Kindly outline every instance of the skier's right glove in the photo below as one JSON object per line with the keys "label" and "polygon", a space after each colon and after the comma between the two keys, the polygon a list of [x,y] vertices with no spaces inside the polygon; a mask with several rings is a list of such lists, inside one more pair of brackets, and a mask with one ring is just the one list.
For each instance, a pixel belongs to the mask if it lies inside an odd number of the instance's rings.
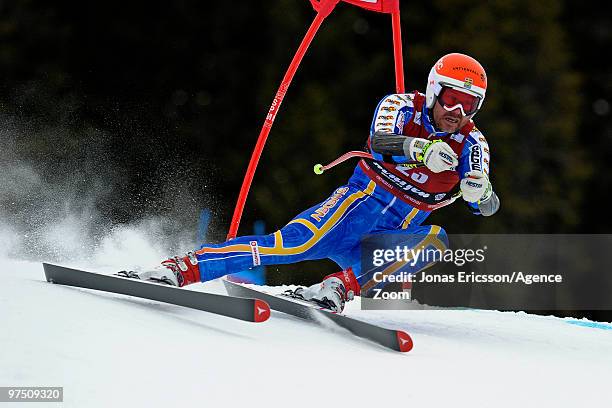
{"label": "skier's right glove", "polygon": [[455,170],[458,164],[458,158],[456,154],[446,142],[439,140],[430,141],[422,138],[412,138],[405,153],[408,158],[423,163],[430,170],[435,173],[451,170]]}

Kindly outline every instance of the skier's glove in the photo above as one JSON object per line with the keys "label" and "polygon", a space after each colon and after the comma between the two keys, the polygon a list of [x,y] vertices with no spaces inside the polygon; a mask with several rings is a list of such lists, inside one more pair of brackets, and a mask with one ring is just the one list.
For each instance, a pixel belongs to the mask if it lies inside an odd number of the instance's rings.
{"label": "skier's glove", "polygon": [[489,199],[493,193],[492,186],[486,174],[479,171],[473,170],[466,173],[464,178],[461,180],[460,187],[463,199],[468,202],[473,203],[477,202],[478,203],[483,202]]}
{"label": "skier's glove", "polygon": [[458,160],[457,156],[450,146],[446,142],[439,140],[429,141],[426,139],[413,137],[406,152],[406,156],[410,159],[424,163],[426,167],[434,173],[438,173],[449,170],[455,170],[458,164]]}

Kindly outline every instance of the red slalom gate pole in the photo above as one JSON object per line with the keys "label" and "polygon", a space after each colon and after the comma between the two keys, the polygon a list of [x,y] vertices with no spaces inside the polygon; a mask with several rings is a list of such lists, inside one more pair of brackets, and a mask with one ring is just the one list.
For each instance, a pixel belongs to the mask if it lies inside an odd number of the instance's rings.
{"label": "red slalom gate pole", "polygon": [[402,47],[401,24],[400,16],[399,0],[393,0],[392,22],[393,38],[394,56],[396,80],[396,93],[405,93],[404,80],[403,58]]}
{"label": "red slalom gate pole", "polygon": [[340,0],[319,0],[321,1],[310,0],[317,13],[314,20],[311,24],[290,64],[288,69],[283,78],[280,86],[273,100],[261,130],[255,147],[250,160],[240,191],[227,237],[228,240],[235,238],[237,233],[247,197],[261,154],[277,113],[300,63],[315,35],[324,20],[333,10]]}
{"label": "red slalom gate pole", "polygon": [[[317,13],[314,20],[309,28],[292,60],[290,65],[272,102],[251,157],[240,191],[227,237],[228,240],[235,238],[243,212],[246,200],[261,154],[277,113],[300,63],[315,35],[324,20],[341,0],[313,0],[309,0]],[[403,61],[401,37],[399,0],[342,0],[343,1],[371,11],[390,14],[392,18],[393,42],[396,83],[396,92],[404,93],[404,82]]]}

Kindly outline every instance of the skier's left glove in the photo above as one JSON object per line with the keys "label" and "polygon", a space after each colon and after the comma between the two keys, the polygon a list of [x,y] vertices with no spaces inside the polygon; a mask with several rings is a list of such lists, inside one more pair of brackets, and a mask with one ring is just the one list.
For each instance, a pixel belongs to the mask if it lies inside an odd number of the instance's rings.
{"label": "skier's left glove", "polygon": [[461,180],[460,187],[463,199],[468,202],[473,203],[483,202],[489,199],[493,193],[492,186],[486,174],[477,170],[473,170],[466,173],[464,178]]}

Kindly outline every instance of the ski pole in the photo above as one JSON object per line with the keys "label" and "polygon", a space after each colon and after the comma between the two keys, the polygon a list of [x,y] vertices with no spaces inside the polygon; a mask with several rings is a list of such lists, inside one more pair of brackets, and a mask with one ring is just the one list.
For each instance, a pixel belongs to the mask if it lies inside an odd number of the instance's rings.
{"label": "ski pole", "polygon": [[369,159],[373,159],[373,156],[369,153],[361,151],[349,151],[326,165],[319,164],[315,164],[314,169],[313,168],[315,174],[320,175],[325,171],[351,158],[356,157],[364,158]]}
{"label": "ski pole", "polygon": [[[313,170],[315,174],[320,175],[326,171],[347,160],[354,157],[375,160],[372,154],[366,152],[360,151],[349,151],[326,165],[319,164],[315,164]],[[403,165],[409,165],[413,167],[419,167],[426,166],[421,162],[408,162]]]}

